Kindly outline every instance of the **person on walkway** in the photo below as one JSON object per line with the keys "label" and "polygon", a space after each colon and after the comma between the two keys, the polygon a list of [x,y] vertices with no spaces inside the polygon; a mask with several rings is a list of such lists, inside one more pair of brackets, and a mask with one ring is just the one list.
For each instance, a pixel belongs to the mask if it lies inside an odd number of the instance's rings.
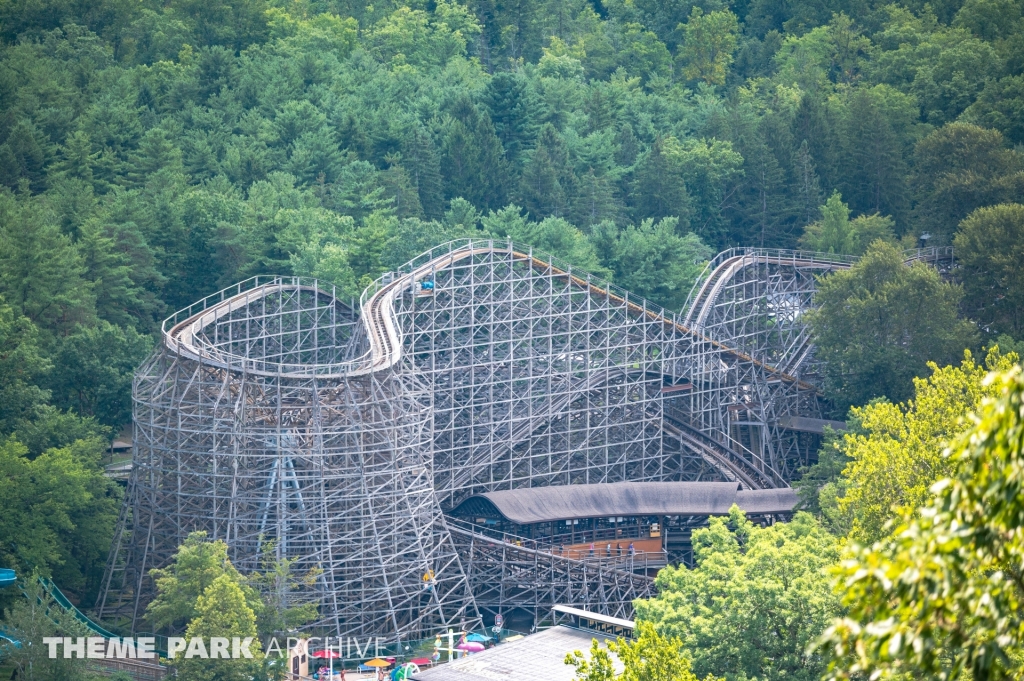
{"label": "person on walkway", "polygon": [[612,556],[612,546],[610,542],[609,542],[606,547],[606,556],[609,558],[613,557]]}
{"label": "person on walkway", "polygon": [[622,558],[623,552],[623,548],[621,542],[617,543],[617,551],[618,557]]}
{"label": "person on walkway", "polygon": [[589,546],[589,554],[592,559],[595,555],[595,545],[592,541]]}
{"label": "person on walkway", "polygon": [[631,557],[635,556],[635,550],[634,543],[630,542],[628,549],[629,553],[630,558]]}

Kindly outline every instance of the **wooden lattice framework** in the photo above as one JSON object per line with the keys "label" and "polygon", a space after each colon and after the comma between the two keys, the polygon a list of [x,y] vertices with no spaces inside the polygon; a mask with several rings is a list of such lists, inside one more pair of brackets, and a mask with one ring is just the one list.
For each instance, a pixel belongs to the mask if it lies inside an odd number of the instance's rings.
{"label": "wooden lattice framework", "polygon": [[[783,416],[820,417],[817,371],[802,314],[812,304],[816,276],[849,265],[849,260],[817,254],[746,249],[725,252],[710,263],[682,315],[675,315],[555,259],[507,243],[463,240],[434,249],[368,287],[357,306],[342,302],[331,285],[293,277],[256,277],[199,302],[165,321],[162,344],[136,375],[134,463],[100,600],[100,616],[123,614],[138,626],[153,587],[147,571],[168,564],[178,545],[195,529],[228,543],[234,563],[243,571],[257,568],[262,542],[273,541],[278,554],[323,571],[317,584],[293,596],[320,603],[320,619],[311,626],[332,635],[417,639],[449,626],[467,626],[505,606],[538,611],[562,600],[626,616],[632,599],[650,593],[650,579],[616,570],[594,570],[446,524],[444,512],[476,492],[545,485],[670,480],[734,480],[749,488],[785,486],[814,449],[813,437],[782,428]],[[494,584],[509,593],[495,602]],[[511,581],[531,587],[504,589]]]}

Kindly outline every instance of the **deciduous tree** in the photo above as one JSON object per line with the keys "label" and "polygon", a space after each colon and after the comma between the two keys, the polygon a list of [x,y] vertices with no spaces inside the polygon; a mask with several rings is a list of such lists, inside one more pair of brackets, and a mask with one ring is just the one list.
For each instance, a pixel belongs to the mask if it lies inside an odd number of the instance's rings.
{"label": "deciduous tree", "polygon": [[976,210],[964,220],[954,241],[957,255],[964,270],[965,307],[970,315],[975,318],[991,333],[1007,333],[1018,338],[1024,336],[1024,269],[1021,265],[1024,260],[1024,204],[1002,204]]}
{"label": "deciduous tree", "polygon": [[763,528],[752,524],[734,504],[728,518],[712,518],[708,528],[692,531],[695,567],[667,567],[657,575],[658,598],[635,601],[638,622],[651,622],[662,635],[681,639],[683,654],[691,659],[695,674],[773,680],[818,681],[827,663],[821,655],[805,655],[805,651],[839,612],[838,596],[833,593],[826,571],[839,557],[838,543],[810,514],[798,513],[792,521]]}
{"label": "deciduous tree", "polygon": [[679,27],[684,36],[682,46],[677,56],[682,65],[683,76],[689,80],[699,80],[712,85],[721,85],[725,83],[728,68],[732,62],[739,31],[737,16],[727,9],[713,11],[707,14],[698,6],[694,6],[687,22]]}
{"label": "deciduous tree", "polygon": [[905,265],[900,251],[892,245],[877,240],[851,269],[834,273],[821,280],[816,297],[819,307],[808,314],[819,357],[825,362],[827,390],[841,416],[852,405],[866,404],[872,398],[884,396],[895,402],[909,398],[913,387],[912,378],[925,374],[929,360],[941,365],[947,365],[978,341],[974,326],[956,315],[963,292],[958,286],[944,282],[936,270],[924,264]]}
{"label": "deciduous tree", "polygon": [[998,396],[985,401],[970,428],[953,442],[948,455],[951,474],[933,485],[928,503],[897,527],[891,537],[871,547],[852,546],[838,572],[849,614],[829,628],[821,640],[822,650],[832,656],[828,679],[881,678],[909,675],[935,678],[1018,679],[1024,671],[1024,614],[1021,566],[1024,556],[1021,529],[1024,524],[1024,450],[1024,381],[1019,368],[991,377],[989,390]]}

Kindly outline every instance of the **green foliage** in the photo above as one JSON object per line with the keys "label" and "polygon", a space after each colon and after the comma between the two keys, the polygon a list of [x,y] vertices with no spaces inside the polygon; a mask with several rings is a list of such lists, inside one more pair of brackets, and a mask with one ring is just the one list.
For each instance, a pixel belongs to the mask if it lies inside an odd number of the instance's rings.
{"label": "green foliage", "polygon": [[851,221],[849,217],[849,207],[843,203],[839,194],[835,192],[821,208],[822,219],[805,227],[804,235],[800,238],[800,246],[805,249],[820,252],[853,255],[862,255],[871,243],[880,239],[884,241],[894,241],[893,222],[890,218],[878,215],[860,216]]}
{"label": "green foliage", "polygon": [[315,602],[295,603],[294,592],[300,587],[312,588],[323,570],[315,567],[300,575],[294,573],[293,566],[297,560],[277,555],[278,543],[268,541],[263,544],[260,570],[247,576],[248,583],[260,593],[264,607],[257,611],[255,623],[260,636],[271,636],[293,631],[300,626],[316,619],[318,608]]}
{"label": "green foliage", "polygon": [[960,366],[939,367],[931,363],[932,376],[915,379],[913,399],[898,405],[882,401],[850,410],[858,425],[857,432],[845,435],[840,446],[847,463],[843,472],[843,495],[835,499],[822,499],[821,507],[834,509],[834,517],[846,517],[850,538],[867,545],[884,538],[889,534],[889,523],[914,512],[928,500],[930,487],[938,480],[951,475],[950,460],[942,455],[946,445],[969,426],[968,415],[977,411],[985,398],[993,396],[993,389],[985,383],[986,370],[1005,371],[1019,359],[1015,354],[1001,356],[991,351],[984,366],[976,364],[968,352]]}
{"label": "green foliage", "polygon": [[199,596],[195,603],[194,614],[185,632],[185,638],[209,641],[211,637],[240,638],[253,637],[249,649],[252,659],[241,657],[237,659],[204,659],[197,657],[175,660],[174,664],[178,677],[186,681],[250,681],[262,668],[262,654],[260,642],[256,638],[256,616],[239,581],[229,573],[225,572],[215,577]]}
{"label": "green foliage", "polygon": [[975,346],[977,333],[972,325],[956,316],[963,292],[956,286],[943,282],[937,271],[924,264],[905,265],[900,251],[885,242],[875,242],[852,268],[829,275],[821,281],[816,297],[819,307],[807,315],[816,343],[818,355],[824,361],[828,392],[842,415],[850,405],[863,404],[875,397],[887,397],[894,402],[910,398],[913,377],[925,374],[929,360],[941,365],[950,363],[967,348]]}
{"label": "green foliage", "polygon": [[1016,200],[1024,191],[1024,157],[1019,152],[1007,148],[1004,138],[999,132],[965,123],[952,123],[934,131],[917,144],[914,153],[915,172],[912,177],[917,203],[916,211],[920,229],[931,233],[936,243],[949,244],[959,224],[977,208]]}
{"label": "green foliage", "polygon": [[[156,630],[180,631],[204,615],[201,605],[211,603],[201,599],[216,582],[217,597],[231,600],[232,611],[224,615],[240,626],[244,626],[250,616],[254,630],[256,613],[262,612],[263,605],[258,592],[249,587],[227,557],[228,546],[221,540],[209,541],[205,532],[192,532],[178,550],[168,568],[150,570],[157,589],[157,595],[146,608],[146,617]],[[238,605],[234,589],[238,589],[243,601]]]}
{"label": "green foliage", "polygon": [[684,177],[684,169],[681,154],[676,153],[677,141],[673,138],[656,140],[647,153],[638,160],[634,175],[632,196],[635,216],[639,219],[651,218],[657,220],[667,217],[673,217],[683,221],[684,225],[688,224],[691,204]]}
{"label": "green foliage", "polygon": [[593,237],[602,260],[612,268],[614,281],[629,291],[673,310],[681,310],[691,287],[712,255],[712,251],[693,232],[680,236],[677,231],[678,219],[664,218],[658,222],[648,219],[636,226],[630,225],[621,231],[608,221],[594,228]]}
{"label": "green foliage", "polygon": [[968,429],[952,443],[946,468],[951,474],[932,486],[928,503],[897,527],[891,537],[871,547],[852,546],[837,575],[845,585],[844,604],[850,609],[847,617],[837,621],[822,637],[821,649],[834,657],[828,678],[892,678],[900,674],[941,678],[1016,679],[1024,672],[1022,642],[1021,534],[1024,518],[1021,493],[1024,434],[1024,385],[1019,368],[990,377],[986,390],[990,395]]}
{"label": "green foliage", "polygon": [[798,513],[790,523],[778,523],[764,528],[751,524],[734,504],[728,518],[712,518],[709,527],[692,531],[695,567],[667,567],[657,576],[658,598],[635,601],[638,621],[652,623],[662,636],[677,637],[697,676],[717,674],[729,679],[757,678],[818,680],[825,669],[826,660],[818,655],[805,656],[804,651],[841,609],[827,577],[827,569],[839,558],[839,543],[808,513]]}
{"label": "green foliage", "polygon": [[1024,257],[1024,204],[1002,204],[977,209],[964,220],[955,240],[956,253],[962,264],[966,303],[983,326],[994,333],[1003,332],[1018,337],[1024,336],[1024,272],[1020,266]]}
{"label": "green foliage", "polygon": [[682,71],[684,77],[691,80],[699,80],[711,85],[721,85],[725,83],[728,68],[732,61],[737,42],[738,27],[737,18],[730,10],[719,10],[705,14],[700,7],[694,5],[687,23],[680,27],[684,34],[683,45],[677,57],[684,65]]}
{"label": "green foliage", "polygon": [[73,637],[90,635],[85,627],[55,603],[38,582],[38,574],[30,572],[19,581],[25,597],[13,601],[3,613],[4,634],[23,643],[19,648],[0,638],[0,655],[6,663],[13,667],[12,676],[27,681],[50,681],[57,678],[66,681],[90,681],[93,677],[87,674],[85,666],[79,659],[65,659],[59,649],[56,658],[49,657],[49,647],[43,644],[44,637]]}
{"label": "green foliage", "polygon": [[1016,144],[1024,143],[1024,126],[1021,122],[1024,117],[1024,75],[1015,75],[988,82],[975,101],[964,113],[966,119],[1002,132],[1010,141]]}
{"label": "green foliage", "polygon": [[153,341],[147,336],[141,335],[131,327],[119,327],[104,321],[92,327],[81,327],[60,341],[59,348],[54,354],[54,362],[62,370],[52,372],[48,383],[57,399],[56,406],[73,409],[77,414],[94,418],[101,424],[111,426],[116,432],[131,422],[131,388],[134,371],[151,350]]}
{"label": "green foliage", "polygon": [[68,446],[49,449],[30,459],[28,449],[12,436],[0,441],[0,498],[4,498],[4,511],[0,516],[0,562],[22,574],[37,573],[52,578],[70,593],[78,595],[88,604],[98,591],[122,496],[121,488],[102,474],[101,459],[106,443],[98,439],[79,440]]}
{"label": "green foliage", "polygon": [[77,323],[91,323],[95,318],[92,288],[85,279],[86,270],[82,257],[70,239],[62,233],[39,201],[16,197],[8,192],[0,193],[0,292],[18,315],[25,317],[42,330],[54,334],[63,334],[72,330]]}
{"label": "green foliage", "polygon": [[[691,671],[690,661],[686,656],[682,641],[677,637],[663,636],[650,622],[637,622],[638,637],[631,641],[620,639],[609,642],[606,649],[593,639],[589,659],[580,651],[574,651],[566,656],[565,664],[575,667],[577,681],[610,681],[617,678],[627,681],[698,681],[698,677]],[[617,674],[613,653],[623,670],[621,674]],[[704,681],[717,681],[709,674]]]}
{"label": "green foliage", "polygon": [[38,385],[50,371],[52,366],[39,346],[39,332],[27,317],[18,315],[0,299],[0,434],[9,434],[35,414],[36,409],[45,403],[50,395]]}

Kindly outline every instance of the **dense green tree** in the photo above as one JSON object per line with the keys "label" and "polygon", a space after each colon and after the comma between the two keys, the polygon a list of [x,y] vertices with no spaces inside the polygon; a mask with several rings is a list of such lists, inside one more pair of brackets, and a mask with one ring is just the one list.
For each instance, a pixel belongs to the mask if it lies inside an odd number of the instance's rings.
{"label": "dense green tree", "polygon": [[792,521],[762,528],[751,523],[734,504],[728,518],[711,518],[709,527],[692,531],[695,567],[667,567],[657,575],[659,594],[655,599],[635,601],[638,622],[651,622],[662,635],[679,638],[697,676],[716,674],[728,678],[795,679],[818,680],[826,669],[826,661],[821,655],[805,655],[806,649],[840,611],[838,597],[833,592],[826,572],[839,558],[839,544],[810,514],[798,513]]}
{"label": "dense green tree", "polygon": [[106,443],[98,439],[80,440],[66,447],[50,449],[31,459],[26,448],[12,436],[0,442],[0,496],[5,500],[4,513],[0,515],[0,561],[24,575],[35,572],[58,581],[63,589],[90,604],[98,592],[122,494],[117,484],[104,476],[100,464]]}
{"label": "dense green tree", "polygon": [[516,165],[524,151],[531,147],[537,132],[536,120],[540,104],[530,88],[527,78],[521,73],[503,71],[493,75],[487,85],[484,96],[496,134],[510,163]]}
{"label": "dense green tree", "polygon": [[39,344],[39,332],[27,318],[16,314],[14,310],[0,300],[0,436],[8,435],[35,415],[37,408],[46,403],[50,394],[39,386],[53,367]]}
{"label": "dense green tree", "polygon": [[250,681],[262,668],[262,647],[257,637],[256,616],[238,579],[228,572],[223,572],[215,577],[199,596],[195,604],[193,616],[185,632],[185,637],[191,641],[198,639],[210,645],[213,637],[249,639],[248,653],[253,657],[248,658],[244,655],[234,659],[207,659],[195,657],[172,661],[178,676],[188,681]]}
{"label": "dense green tree", "polygon": [[94,318],[94,300],[91,287],[84,279],[86,272],[82,257],[69,238],[61,233],[42,206],[32,199],[17,199],[9,194],[0,194],[0,293],[18,314],[27,318],[42,330],[59,334],[69,333],[77,323],[90,323]]}
{"label": "dense green tree", "polygon": [[[691,671],[690,661],[685,655],[682,642],[678,637],[663,636],[649,622],[638,622],[637,627],[638,634],[632,642],[621,639],[608,643],[607,649],[601,646],[595,638],[592,642],[589,659],[580,651],[574,651],[566,656],[565,663],[576,668],[576,681],[611,681],[617,678],[627,681],[698,681],[698,677]],[[621,675],[616,673],[616,667],[609,652],[614,654],[623,667]],[[716,681],[715,677],[709,674],[704,681]]]}
{"label": "dense green tree", "polygon": [[875,37],[882,47],[868,69],[877,81],[889,84],[916,98],[923,119],[937,125],[952,121],[971,104],[988,79],[997,76],[1000,68],[999,57],[992,45],[973,36],[966,30],[946,27],[935,21],[935,16],[927,11],[917,16],[902,6],[894,5],[884,10],[890,20]]}
{"label": "dense green tree", "polygon": [[192,532],[178,550],[169,566],[165,568],[152,570],[150,574],[157,588],[157,594],[147,607],[145,616],[157,630],[181,631],[203,613],[199,606],[201,597],[220,579],[218,589],[228,590],[227,584],[234,585],[242,594],[242,603],[253,618],[253,629],[255,629],[255,615],[262,611],[262,602],[257,591],[251,588],[231,563],[227,554],[228,546],[221,540],[209,541],[205,532]]}
{"label": "dense green tree", "polygon": [[699,80],[712,85],[721,85],[725,83],[728,67],[732,63],[739,29],[736,16],[730,10],[719,10],[705,14],[700,7],[694,6],[686,24],[680,27],[684,35],[682,47],[676,56],[682,63],[682,75],[689,80]]}
{"label": "dense green tree", "polygon": [[738,243],[762,246],[770,244],[787,245],[795,238],[783,236],[793,228],[793,194],[787,174],[777,152],[769,143],[767,132],[778,125],[770,118],[755,119],[749,110],[736,113],[734,124],[734,147],[744,161],[732,181],[729,213],[733,216],[732,229],[726,233],[710,234],[705,238],[721,247]]}
{"label": "dense green tree", "polygon": [[578,186],[578,179],[573,171],[567,150],[554,127],[548,124],[541,131],[537,139],[536,146],[531,151],[522,175],[520,190],[524,206],[530,214],[539,217],[551,216],[558,217],[565,217],[569,211],[571,203],[577,198]]}
{"label": "dense green tree", "polygon": [[612,270],[614,281],[621,287],[674,311],[681,309],[691,288],[713,252],[693,232],[680,236],[677,232],[677,218],[665,218],[656,223],[649,218],[638,225],[619,230],[613,223],[604,222],[594,228],[593,238],[602,262]]}
{"label": "dense green tree", "polygon": [[638,219],[651,218],[657,220],[667,217],[677,217],[684,227],[689,224],[690,208],[691,203],[678,157],[667,149],[673,143],[665,139],[657,139],[648,151],[638,159],[633,179],[632,201],[634,214]]}
{"label": "dense green tree", "polygon": [[95,443],[98,449],[103,449],[114,435],[114,430],[101,424],[93,417],[83,417],[70,410],[62,411],[51,405],[45,404],[36,407],[29,418],[22,419],[17,425],[15,436],[20,443],[26,446],[29,458],[34,458],[47,450],[64,448],[80,441]]}
{"label": "dense green tree", "polygon": [[119,327],[104,321],[92,327],[81,327],[60,341],[59,347],[53,356],[53,361],[61,370],[51,372],[47,385],[51,388],[55,406],[72,409],[83,416],[95,417],[101,424],[110,426],[117,431],[131,422],[131,385],[135,369],[149,353],[152,347],[152,340],[131,327]]}
{"label": "dense green tree", "polygon": [[964,305],[970,315],[991,333],[1006,333],[1016,337],[1024,336],[1024,271],[1021,266],[1024,255],[1024,204],[1002,204],[978,209],[964,220],[955,239],[955,251],[962,266],[965,295]]}
{"label": "dense green tree", "polygon": [[[835,116],[819,99],[815,93],[806,93],[801,96],[800,103],[792,119],[792,135],[795,143],[798,147],[806,149],[806,157],[802,162],[804,171],[811,166],[825,191],[835,189],[838,183],[838,170],[840,149],[839,130],[835,120]],[[813,207],[815,211],[819,203],[810,201],[810,197],[805,198],[802,194],[805,218]],[[801,180],[800,192],[806,191]],[[813,219],[807,219],[804,224],[808,224]]]}
{"label": "dense green tree", "polygon": [[850,613],[827,630],[820,647],[834,658],[827,679],[919,675],[937,678],[1016,679],[1024,668],[1024,649],[1019,568],[1024,551],[1020,530],[1024,517],[1020,489],[1024,424],[1024,382],[1018,369],[993,376],[988,389],[999,397],[984,404],[970,428],[951,444],[948,466],[952,473],[934,486],[925,507],[902,522],[888,539],[870,547],[853,545],[838,574],[844,586],[843,601]]}
{"label": "dense green tree", "polygon": [[1024,143],[1024,125],[1021,121],[1024,117],[1024,75],[1015,75],[988,82],[985,87],[979,94],[977,99],[964,113],[965,119],[1000,130],[1014,144]]}
{"label": "dense green tree", "polygon": [[14,126],[0,148],[0,183],[16,189],[23,180],[32,190],[39,191],[45,188],[44,171],[46,160],[46,141],[38,129],[29,120],[22,120]]}
{"label": "dense green tree", "polygon": [[417,191],[417,195],[424,214],[428,219],[437,220],[442,216],[444,203],[442,179],[440,172],[440,159],[435,145],[429,134],[423,128],[416,128],[407,136],[403,149],[404,166],[409,174],[410,181]]}
{"label": "dense green tree", "polygon": [[912,379],[925,373],[929,361],[942,365],[948,364],[976,342],[977,333],[973,325],[957,317],[957,308],[962,298],[961,288],[943,281],[936,270],[920,263],[905,265],[900,251],[892,245],[877,240],[851,269],[830,274],[820,283],[816,297],[819,307],[808,314],[819,356],[825,363],[827,390],[840,414],[845,414],[847,406],[867,403],[872,398],[884,396],[895,402],[909,399],[913,386]]}
{"label": "dense green tree", "polygon": [[390,165],[381,175],[381,183],[385,190],[384,195],[389,200],[395,214],[399,217],[423,217],[423,209],[419,199],[419,193],[413,182],[409,172],[401,161],[401,154],[388,155],[384,160]]}
{"label": "dense green tree", "polygon": [[800,241],[801,248],[828,253],[855,255],[862,255],[875,240],[894,241],[893,223],[890,218],[877,215],[859,216],[853,220],[849,220],[849,208],[836,191],[820,208],[821,220],[807,225]]}
{"label": "dense green tree", "polygon": [[853,210],[861,214],[879,214],[893,216],[898,226],[905,217],[909,199],[906,184],[906,167],[904,143],[897,128],[903,123],[912,100],[882,86],[872,89],[858,89],[851,94],[847,103],[843,128],[844,146],[840,164],[841,172],[839,188]]}
{"label": "dense green tree", "polygon": [[691,202],[690,224],[694,232],[711,242],[719,242],[726,230],[725,210],[729,197],[730,186],[743,174],[743,159],[730,142],[713,139],[689,139],[677,144],[666,145],[680,167]]}
{"label": "dense green tree", "polygon": [[481,219],[483,227],[496,237],[510,239],[517,244],[533,246],[539,253],[549,253],[563,259],[571,265],[598,276],[608,275],[608,270],[600,263],[593,243],[578,229],[562,218],[549,217],[539,222],[531,221],[521,214],[521,207],[511,205],[503,209],[492,213]]}
{"label": "dense green tree", "polygon": [[977,208],[998,203],[1024,200],[1024,155],[1007,147],[1000,132],[965,123],[952,123],[934,131],[917,143],[914,153],[914,171],[912,177],[916,203],[915,212],[920,230],[930,232],[939,244],[951,243],[959,223]]}
{"label": "dense green tree", "polygon": [[78,247],[85,269],[85,278],[92,283],[97,316],[101,319],[116,324],[149,330],[163,309],[163,305],[155,295],[165,280],[155,269],[153,253],[137,230],[118,226],[105,228],[93,220],[82,227]]}
{"label": "dense green tree", "polygon": [[930,377],[915,379],[913,399],[897,405],[882,400],[851,410],[851,419],[856,425],[855,431],[845,435],[838,445],[846,462],[841,481],[834,488],[822,490],[819,505],[825,515],[838,521],[837,525],[848,529],[847,535],[862,544],[869,545],[886,537],[901,516],[914,513],[929,500],[931,485],[952,473],[951,461],[942,454],[946,445],[969,427],[968,416],[979,409],[984,399],[995,396],[997,392],[984,381],[989,370],[1008,370],[1019,357],[1015,355],[1000,356],[991,351],[984,365],[976,364],[968,353],[961,364],[941,367],[932,364]]}
{"label": "dense green tree", "polygon": [[445,127],[442,147],[441,170],[444,180],[446,197],[452,198],[462,196],[481,209],[496,210],[506,204],[510,181],[506,159],[489,117],[481,114],[476,105],[466,96],[457,101],[452,110],[452,116]]}

